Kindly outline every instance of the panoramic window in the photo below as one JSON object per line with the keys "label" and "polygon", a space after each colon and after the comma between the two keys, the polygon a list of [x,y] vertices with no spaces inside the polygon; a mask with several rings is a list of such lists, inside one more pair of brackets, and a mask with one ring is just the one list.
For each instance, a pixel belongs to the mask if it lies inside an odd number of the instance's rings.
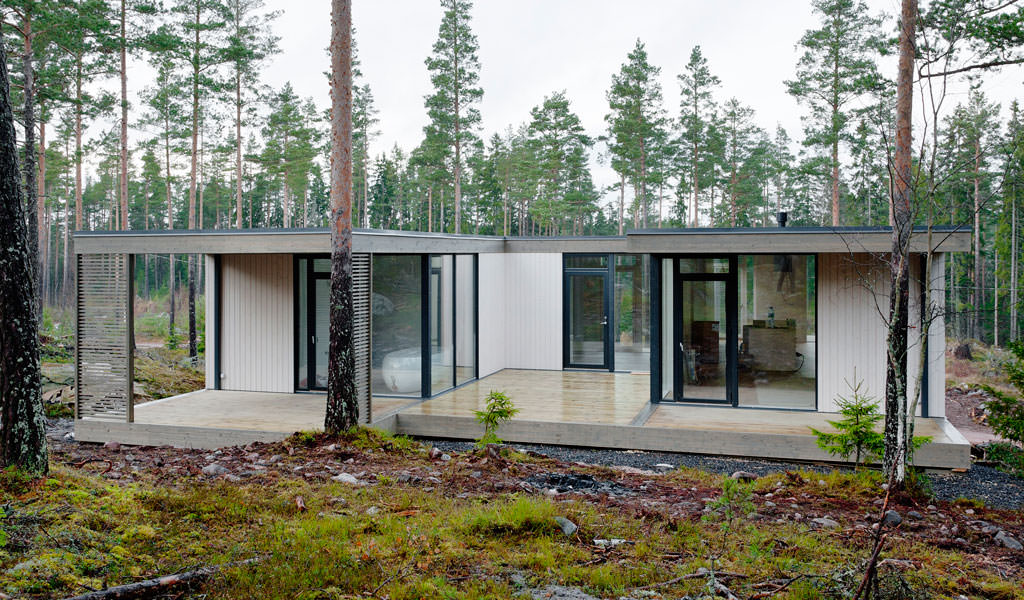
{"label": "panoramic window", "polygon": [[814,409],[816,405],[816,278],[815,255],[749,255],[738,257],[739,328],[738,381],[738,402],[740,406],[805,409]]}
{"label": "panoramic window", "polygon": [[421,396],[422,368],[421,362],[422,348],[422,272],[420,255],[374,255],[372,271],[373,284],[372,305],[372,389],[375,394]]}
{"label": "panoramic window", "polygon": [[614,370],[621,371],[646,372],[650,370],[650,298],[649,263],[650,259],[648,255],[615,255],[614,260],[614,299],[616,328],[614,332]]}

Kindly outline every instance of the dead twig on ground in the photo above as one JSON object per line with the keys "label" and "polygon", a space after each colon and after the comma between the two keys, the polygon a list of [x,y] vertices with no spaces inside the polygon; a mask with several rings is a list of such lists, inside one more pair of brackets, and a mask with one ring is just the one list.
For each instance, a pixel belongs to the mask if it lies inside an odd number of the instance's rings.
{"label": "dead twig on ground", "polygon": [[177,588],[203,582],[224,569],[258,563],[258,558],[244,560],[220,565],[215,565],[203,567],[189,571],[91,592],[70,598],[65,600],[124,600],[148,598],[164,595]]}
{"label": "dead twig on ground", "polygon": [[71,465],[76,468],[81,468],[85,465],[91,463],[97,462],[101,462],[106,463],[107,467],[101,474],[105,474],[111,471],[113,467],[113,463],[109,459],[99,458],[89,458]]}

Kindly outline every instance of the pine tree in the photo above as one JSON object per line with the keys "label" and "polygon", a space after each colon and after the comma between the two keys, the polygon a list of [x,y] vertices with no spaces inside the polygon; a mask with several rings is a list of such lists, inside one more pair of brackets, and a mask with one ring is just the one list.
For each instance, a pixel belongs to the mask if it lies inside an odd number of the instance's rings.
{"label": "pine tree", "polygon": [[584,206],[593,201],[587,196],[593,194],[588,164],[588,152],[593,143],[585,133],[579,117],[571,111],[565,92],[561,91],[546,97],[541,105],[534,107],[531,111],[531,121],[528,128],[529,142],[536,158],[537,197],[531,210],[535,219],[546,227],[550,235],[564,234],[565,219],[570,220],[570,231],[574,234],[578,231]]}
{"label": "pine tree", "polygon": [[849,140],[848,133],[851,116],[850,105],[880,86],[881,80],[875,61],[881,43],[879,34],[880,20],[869,16],[867,7],[861,0],[812,0],[814,11],[820,20],[821,28],[806,31],[798,45],[804,50],[797,64],[796,79],[785,82],[789,93],[810,110],[805,119],[805,145],[824,151],[828,157],[828,170],[831,181],[831,225],[838,226],[841,220],[840,199],[840,145]]}
{"label": "pine tree", "polygon": [[454,198],[454,233],[460,233],[462,229],[462,185],[465,150],[478,140],[476,132],[482,119],[477,106],[484,95],[479,85],[480,64],[477,56],[478,42],[470,27],[470,14],[473,4],[467,0],[440,0],[445,11],[432,55],[425,60],[435,92],[425,99],[430,122],[425,128],[424,159],[433,164],[434,168],[450,172]]}
{"label": "pine tree", "polygon": [[688,211],[690,218],[691,226],[696,227],[699,222],[699,205],[701,186],[706,176],[714,177],[713,169],[708,173],[709,156],[714,154],[713,132],[715,120],[714,114],[716,109],[713,97],[713,91],[720,83],[720,79],[712,74],[699,46],[694,46],[684,72],[678,76],[681,87],[680,116],[681,134],[679,144],[680,153],[685,158],[689,177],[688,183],[691,194],[691,205]]}
{"label": "pine tree", "polygon": [[33,474],[42,475],[49,471],[41,395],[38,325],[34,287],[36,279],[31,275],[33,250],[28,242],[21,176],[18,166],[14,118],[10,100],[6,49],[0,43],[0,268],[0,368],[0,467],[20,467]]}
{"label": "pine tree", "polygon": [[270,32],[270,24],[279,16],[280,12],[260,13],[264,6],[263,0],[226,0],[228,38],[224,56],[231,69],[231,81],[228,88],[232,94],[231,102],[234,108],[235,135],[233,140],[235,152],[235,227],[241,229],[243,225],[242,189],[243,171],[242,159],[243,129],[253,118],[250,98],[258,87],[258,75],[266,58],[277,51],[279,38]]}
{"label": "pine tree", "polygon": [[658,79],[661,69],[650,64],[644,44],[637,38],[634,48],[627,56],[627,61],[613,77],[611,86],[606,95],[610,111],[604,118],[609,127],[605,140],[613,157],[612,165],[620,176],[620,235],[624,228],[625,209],[624,202],[624,184],[627,179],[631,180],[634,190],[634,224],[647,227],[650,200],[647,189],[651,156],[658,153],[658,144],[663,144],[665,140],[664,132],[665,122],[661,88]]}

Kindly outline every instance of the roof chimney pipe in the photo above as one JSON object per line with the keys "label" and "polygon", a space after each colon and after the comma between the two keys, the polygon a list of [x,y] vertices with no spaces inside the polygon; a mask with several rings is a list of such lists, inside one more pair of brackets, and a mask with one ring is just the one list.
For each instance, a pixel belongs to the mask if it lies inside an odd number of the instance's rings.
{"label": "roof chimney pipe", "polygon": [[777,214],[777,220],[779,228],[785,228],[788,219],[788,215],[786,211],[779,211]]}

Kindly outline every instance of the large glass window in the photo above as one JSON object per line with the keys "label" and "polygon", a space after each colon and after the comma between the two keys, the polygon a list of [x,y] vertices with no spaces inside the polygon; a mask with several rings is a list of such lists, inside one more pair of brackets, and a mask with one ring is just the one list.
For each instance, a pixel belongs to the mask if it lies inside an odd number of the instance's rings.
{"label": "large glass window", "polygon": [[811,255],[748,255],[738,257],[738,308],[739,314],[738,405],[781,408],[815,409],[816,400],[816,278],[815,257]]}
{"label": "large glass window", "polygon": [[431,394],[438,393],[454,386],[454,306],[453,269],[454,257],[450,255],[430,256],[429,305],[431,373]]}
{"label": "large glass window", "polygon": [[422,272],[420,255],[374,255],[372,272],[373,280],[372,309],[372,389],[376,394],[420,396],[422,377]]}
{"label": "large glass window", "polygon": [[615,324],[614,333],[615,369],[619,371],[646,372],[650,370],[650,259],[649,255],[615,255],[614,260],[614,292]]}

